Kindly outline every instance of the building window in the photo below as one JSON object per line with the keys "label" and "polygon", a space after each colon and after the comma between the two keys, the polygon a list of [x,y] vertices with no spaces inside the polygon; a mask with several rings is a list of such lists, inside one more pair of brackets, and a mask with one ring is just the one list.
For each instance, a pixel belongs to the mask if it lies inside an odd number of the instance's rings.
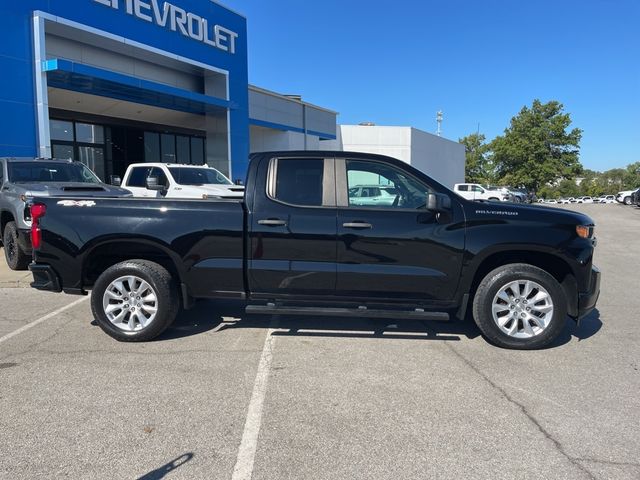
{"label": "building window", "polygon": [[161,134],[161,147],[162,151],[161,156],[161,161],[164,163],[176,163],[176,154],[175,135],[165,134]]}
{"label": "building window", "polygon": [[176,144],[177,162],[181,164],[191,164],[190,146],[190,142],[189,137],[183,136],[176,136]]}
{"label": "building window", "polygon": [[83,123],[76,123],[75,128],[76,133],[76,137],[75,141],[80,143],[99,144],[104,144],[104,130],[103,126],[99,125],[95,125]]}
{"label": "building window", "polygon": [[144,142],[145,162],[160,162],[160,137],[158,133],[150,132],[144,132]]}
{"label": "building window", "polygon": [[73,145],[69,145],[57,144],[53,143],[52,146],[52,156],[57,159],[68,159],[75,160],[74,149]]}
{"label": "building window", "polygon": [[204,148],[204,139],[197,137],[191,137],[191,163],[198,165],[202,165],[205,163]]}
{"label": "building window", "polygon": [[100,125],[62,120],[50,119],[50,130],[52,154],[54,158],[65,159],[79,160],[95,173],[100,179],[104,179],[106,174],[104,156],[105,148],[105,142],[104,127]]}
{"label": "building window", "polygon": [[166,133],[144,132],[145,162],[157,162],[168,163],[191,164],[200,165],[205,164],[204,138],[185,135],[177,135]]}
{"label": "building window", "polygon": [[65,141],[74,142],[74,133],[73,122],[68,121],[56,120],[50,120],[50,135],[52,140]]}

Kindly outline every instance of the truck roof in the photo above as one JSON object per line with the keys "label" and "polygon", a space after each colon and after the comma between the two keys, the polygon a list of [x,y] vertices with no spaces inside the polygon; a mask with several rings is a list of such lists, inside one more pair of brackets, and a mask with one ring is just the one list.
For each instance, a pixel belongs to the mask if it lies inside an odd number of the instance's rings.
{"label": "truck roof", "polygon": [[1,157],[0,160],[4,160],[9,163],[17,162],[42,161],[50,162],[67,163],[74,163],[74,161],[70,159],[61,159],[49,158],[35,157],[37,158],[31,157]]}
{"label": "truck roof", "polygon": [[144,162],[140,163],[134,163],[129,165],[128,167],[160,167],[164,166],[169,167],[192,168],[205,168],[214,169],[214,168],[206,164],[197,165],[191,164],[166,163],[161,162]]}

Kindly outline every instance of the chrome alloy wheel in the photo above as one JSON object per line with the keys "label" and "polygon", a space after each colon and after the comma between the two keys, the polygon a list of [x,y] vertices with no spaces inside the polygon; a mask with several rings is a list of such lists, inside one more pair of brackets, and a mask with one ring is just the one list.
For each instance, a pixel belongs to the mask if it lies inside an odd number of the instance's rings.
{"label": "chrome alloy wheel", "polygon": [[516,280],[508,283],[499,289],[492,302],[492,315],[494,321],[501,331],[511,337],[525,339],[539,335],[547,328],[553,317],[554,308],[552,299],[547,290],[535,281],[527,280]]}
{"label": "chrome alloy wheel", "polygon": [[152,323],[156,317],[158,306],[158,299],[156,293],[149,283],[137,276],[124,276],[118,278],[109,284],[103,296],[103,307],[105,315],[114,326],[126,332],[132,332],[142,330]]}

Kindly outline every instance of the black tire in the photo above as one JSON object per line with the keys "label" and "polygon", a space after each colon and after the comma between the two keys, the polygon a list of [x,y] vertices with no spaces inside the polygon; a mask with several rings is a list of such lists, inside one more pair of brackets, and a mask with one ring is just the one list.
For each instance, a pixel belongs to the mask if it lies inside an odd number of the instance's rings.
{"label": "black tire", "polygon": [[21,249],[18,240],[18,229],[14,221],[7,223],[4,230],[3,240],[5,257],[7,264],[11,270],[26,270],[31,260],[31,256],[29,255]]}
{"label": "black tire", "polygon": [[[124,342],[139,342],[152,340],[166,330],[174,321],[180,306],[180,302],[176,282],[165,268],[151,261],[134,259],[122,262],[112,266],[102,273],[97,280],[92,290],[91,305],[93,315],[101,329],[114,339]],[[118,327],[110,321],[103,305],[103,299],[107,290],[113,281],[125,276],[134,276],[147,282],[155,294],[157,311],[153,320],[147,325],[134,331],[128,331]],[[128,327],[132,321],[135,326],[135,321],[129,314]]]}
{"label": "black tire", "polygon": [[[563,289],[556,279],[544,270],[528,264],[516,263],[501,266],[488,273],[480,283],[475,294],[473,302],[473,316],[476,323],[485,337],[490,343],[503,348],[527,350],[541,348],[551,343],[559,336],[563,329],[567,318],[567,303]],[[514,282],[520,280],[530,280],[536,282],[547,291],[553,303],[553,314],[545,329],[534,336],[527,338],[515,338],[502,331],[493,319],[492,306],[493,300],[500,290],[510,282]]]}
{"label": "black tire", "polygon": [[626,196],[625,198],[624,196],[623,203],[626,205],[631,205],[631,198],[630,196]]}

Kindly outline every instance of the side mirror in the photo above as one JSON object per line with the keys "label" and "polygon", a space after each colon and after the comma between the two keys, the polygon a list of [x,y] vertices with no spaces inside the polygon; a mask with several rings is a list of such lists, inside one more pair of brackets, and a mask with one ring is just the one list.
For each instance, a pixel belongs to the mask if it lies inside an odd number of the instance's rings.
{"label": "side mirror", "polygon": [[427,199],[426,206],[427,210],[438,213],[445,212],[451,209],[451,200],[449,196],[444,194],[436,193],[430,193],[427,195]]}
{"label": "side mirror", "polygon": [[145,185],[148,190],[161,191],[165,189],[164,185],[159,184],[159,177],[155,176],[150,176],[146,178]]}
{"label": "side mirror", "polygon": [[109,177],[109,184],[116,187],[120,187],[122,182],[121,179],[121,177],[116,175],[112,175],[110,176]]}
{"label": "side mirror", "polygon": [[242,186],[243,185],[243,181],[240,179],[236,179],[234,183],[238,186]]}

